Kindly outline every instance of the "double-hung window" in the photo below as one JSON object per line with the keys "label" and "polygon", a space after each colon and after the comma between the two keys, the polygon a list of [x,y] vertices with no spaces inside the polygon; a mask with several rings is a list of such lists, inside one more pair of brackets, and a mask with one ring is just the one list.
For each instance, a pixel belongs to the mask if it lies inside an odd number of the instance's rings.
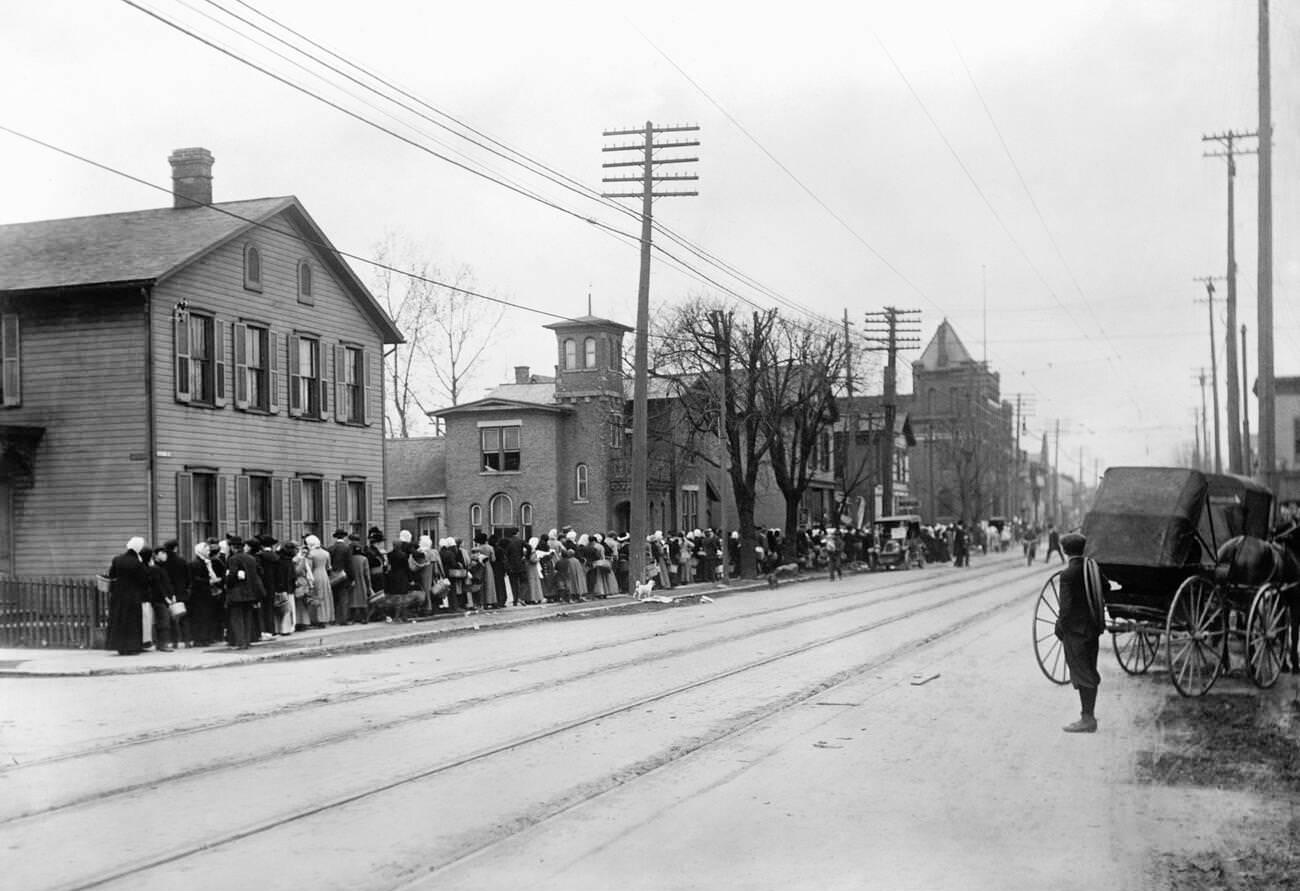
{"label": "double-hung window", "polygon": [[482,471],[518,471],[521,467],[521,428],[518,424],[506,426],[493,426],[480,428],[482,467]]}
{"label": "double-hung window", "polygon": [[5,313],[0,316],[0,361],[2,361],[3,372],[0,381],[0,404],[7,406],[21,406],[21,363],[19,317],[16,313]]}
{"label": "double-hung window", "polygon": [[208,406],[223,406],[226,402],[225,377],[225,361],[223,353],[222,325],[211,315],[195,312],[185,312],[176,317],[174,325],[175,373],[176,397],[178,401]]}
{"label": "double-hung window", "polygon": [[279,337],[262,324],[237,322],[234,326],[235,378],[235,406],[241,409],[274,412],[278,410],[279,381],[278,348]]}
{"label": "double-hung window", "polygon": [[341,389],[340,397],[337,401],[336,410],[338,420],[348,423],[362,424],[366,422],[365,407],[365,355],[363,350],[350,346],[340,346],[336,355],[339,366],[336,371]]}
{"label": "double-hung window", "polygon": [[328,383],[322,343],[317,336],[306,334],[293,334],[288,337],[289,411],[290,416],[324,420],[328,414]]}

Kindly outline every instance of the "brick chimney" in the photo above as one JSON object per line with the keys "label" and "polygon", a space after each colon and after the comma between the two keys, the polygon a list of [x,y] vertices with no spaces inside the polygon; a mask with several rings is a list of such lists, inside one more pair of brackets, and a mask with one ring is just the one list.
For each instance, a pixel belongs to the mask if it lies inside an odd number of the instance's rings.
{"label": "brick chimney", "polygon": [[212,203],[212,176],[211,172],[214,159],[209,151],[200,147],[176,149],[168,158],[172,168],[174,208],[188,208]]}
{"label": "brick chimney", "polygon": [[530,381],[530,366],[515,366],[514,368],[516,384],[528,384]]}

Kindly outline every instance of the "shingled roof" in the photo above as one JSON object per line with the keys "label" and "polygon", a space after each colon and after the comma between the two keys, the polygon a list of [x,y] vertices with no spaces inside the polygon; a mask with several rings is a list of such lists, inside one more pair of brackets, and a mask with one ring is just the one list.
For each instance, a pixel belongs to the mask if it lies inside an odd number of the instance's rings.
{"label": "shingled roof", "polygon": [[202,207],[164,208],[0,225],[0,293],[34,291],[109,285],[157,283],[249,229],[264,225],[277,214],[286,213],[307,232],[305,236],[320,258],[351,291],[384,332],[384,343],[402,342],[401,334],[348,264],[338,254],[295,197],[287,196],[218,203]]}

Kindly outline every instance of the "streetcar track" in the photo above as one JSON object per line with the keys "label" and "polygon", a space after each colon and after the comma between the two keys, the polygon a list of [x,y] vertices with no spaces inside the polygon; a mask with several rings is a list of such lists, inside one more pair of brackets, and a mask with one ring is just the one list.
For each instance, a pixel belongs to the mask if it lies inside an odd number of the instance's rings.
{"label": "streetcar track", "polygon": [[[0,777],[51,764],[106,753],[217,730],[254,721],[267,720],[307,710],[354,703],[368,699],[400,694],[422,688],[521,668],[543,659],[548,660],[587,655],[635,642],[641,638],[628,637],[574,650],[563,650],[557,653],[536,655],[466,670],[457,670],[427,678],[418,678],[382,688],[342,692],[278,706],[264,711],[244,712],[217,720],[193,725],[162,729],[146,734],[112,740],[92,740],[77,749],[16,763],[0,764]],[[661,638],[813,606],[871,593],[871,588],[858,588],[829,595],[816,601],[786,604],[746,613],[742,615],[710,619],[694,625],[661,632],[655,636]],[[954,584],[961,580],[980,580],[1008,569],[997,565],[937,582],[926,588],[922,587],[929,578],[906,578],[897,585],[908,589],[873,600],[871,604],[882,604]]]}
{"label": "streetcar track", "polygon": [[[867,623],[645,696],[466,754],[438,765],[414,771],[369,788],[337,796],[291,812],[257,822],[196,845],[187,846],[122,867],[87,882],[62,886],[70,891],[80,891],[134,876],[286,826],[504,753],[586,727],[615,716],[701,688],[753,670],[957,603],[994,588],[989,586]],[[670,746],[667,757],[644,759],[633,768],[645,765],[642,769],[620,768],[600,789],[558,805],[512,832],[511,836],[560,815],[615,788],[735,734],[857,676],[876,669],[930,643],[956,633],[1024,600],[1027,594],[1020,592],[996,605],[894,649],[882,657],[838,671],[830,677],[767,704],[756,706],[741,717],[741,722],[713,732],[689,744]],[[420,877],[421,881],[501,842],[495,839],[444,862]]]}
{"label": "streetcar track", "polygon": [[[543,680],[525,686],[463,698],[432,710],[348,729],[254,755],[207,761],[163,778],[156,776],[110,790],[70,799],[51,806],[1,818],[0,828],[129,795],[162,782],[170,783],[239,768],[265,760],[319,750],[323,746],[344,744],[361,736],[433,720],[485,703],[529,696],[554,687],[555,681]],[[635,655],[611,664],[600,665],[582,673],[565,677],[565,684],[581,682],[600,675],[670,659],[708,647],[724,646],[798,626],[884,605],[913,596],[919,592],[899,592],[834,611],[824,611],[813,615],[794,617],[782,622],[713,639],[703,643],[695,642],[646,654]],[[875,621],[845,634],[861,633],[994,589],[997,583],[970,590],[957,597],[930,604],[897,616]],[[772,614],[793,609],[795,604],[731,619],[717,620],[712,624],[719,625],[745,618]],[[965,575],[960,578],[927,588],[924,594],[972,578]],[[583,656],[607,647],[603,645],[550,658],[566,658],[570,655]],[[399,692],[408,692],[426,684],[422,683],[406,686]],[[492,672],[466,672],[464,676],[476,676]],[[834,599],[851,596],[859,591],[837,595]],[[81,757],[92,757],[102,753],[90,751]],[[138,743],[168,741],[154,738]],[[672,633],[680,633],[692,629],[676,629]],[[231,724],[224,724],[211,729],[223,729]],[[636,641],[623,641],[621,646]],[[262,719],[278,717],[272,714]]]}
{"label": "streetcar track", "polygon": [[868,662],[840,670],[833,675],[803,689],[789,693],[774,702],[755,706],[727,726],[700,737],[690,746],[673,745],[663,754],[645,759],[606,777],[604,783],[590,782],[578,789],[595,789],[588,794],[567,796],[542,814],[517,818],[507,832],[426,870],[419,876],[388,887],[387,891],[413,891],[436,877],[472,859],[513,842],[516,836],[561,816],[657,771],[671,766],[703,750],[741,734],[758,724],[804,703],[837,686],[879,669],[924,647],[988,620],[1001,611],[1020,604],[1024,594],[997,603],[991,610],[964,618],[938,631],[899,646]]}

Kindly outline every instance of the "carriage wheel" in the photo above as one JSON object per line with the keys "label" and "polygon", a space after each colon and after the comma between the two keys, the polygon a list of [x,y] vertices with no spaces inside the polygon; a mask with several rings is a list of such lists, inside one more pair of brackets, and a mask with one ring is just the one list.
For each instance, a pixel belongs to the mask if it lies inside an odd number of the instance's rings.
{"label": "carriage wheel", "polygon": [[1059,579],[1062,573],[1058,571],[1049,577],[1042,589],[1036,603],[1033,630],[1035,654],[1040,668],[1045,676],[1055,684],[1063,685],[1069,682],[1069,675],[1061,642],[1055,635],[1055,624],[1060,612]]}
{"label": "carriage wheel", "polygon": [[1258,590],[1250,606],[1246,627],[1246,658],[1248,674],[1257,687],[1266,689],[1273,686],[1279,677],[1290,643],[1290,609],[1284,602],[1280,591],[1275,585],[1265,584]]}
{"label": "carriage wheel", "polygon": [[1210,581],[1195,575],[1186,579],[1178,588],[1171,603],[1166,622],[1166,641],[1168,665],[1172,682],[1182,696],[1205,695],[1225,668],[1227,657],[1227,612],[1222,594]]}
{"label": "carriage wheel", "polygon": [[1111,636],[1115,656],[1121,668],[1128,674],[1139,675],[1147,672],[1156,659],[1160,645],[1160,632],[1140,627],[1137,623],[1128,623],[1124,630],[1114,631]]}

